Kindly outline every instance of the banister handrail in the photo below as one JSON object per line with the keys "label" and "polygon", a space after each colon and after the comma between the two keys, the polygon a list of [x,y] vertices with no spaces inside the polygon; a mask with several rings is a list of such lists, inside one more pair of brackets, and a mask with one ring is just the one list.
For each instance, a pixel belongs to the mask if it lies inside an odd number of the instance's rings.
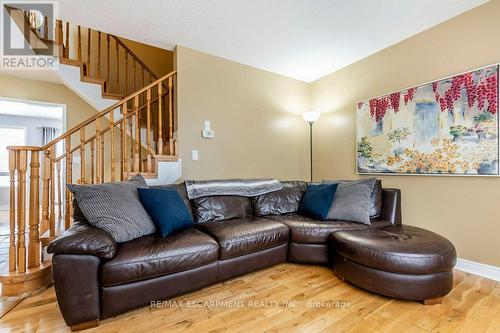
{"label": "banister handrail", "polygon": [[[145,108],[146,108],[146,105],[142,105],[137,111],[131,111],[133,112],[127,114],[127,119],[132,117],[138,112],[139,112]],[[84,143],[85,145],[96,139],[96,134],[94,134],[94,135],[87,139],[86,139]],[[99,135],[102,135],[106,133],[110,130],[110,126],[106,126],[103,130],[99,131]],[[56,163],[57,162],[65,158],[66,157],[66,153],[65,153],[54,159]],[[115,127],[119,125],[123,122],[123,118],[121,118],[112,125],[115,126]],[[80,146],[78,145],[73,148],[70,151],[71,154],[79,150]],[[32,148],[38,148],[38,150],[42,150],[42,147],[29,147]],[[155,99],[151,101],[152,103],[157,101],[158,99],[159,98],[155,98]],[[166,93],[162,95],[165,97]],[[9,148],[11,147],[6,147]]]}
{"label": "banister handrail", "polygon": [[147,70],[154,79],[158,79],[158,77],[142,60],[127,46],[121,41],[119,37],[111,34],[109,35],[114,38],[116,42],[117,42],[130,54],[131,54],[134,59],[143,67]]}
{"label": "banister handrail", "polygon": [[131,100],[142,93],[146,92],[149,89],[160,83],[166,79],[175,75],[177,71],[172,71],[133,93],[124,98],[118,102],[114,104],[102,111],[98,112],[98,113],[68,130],[63,134],[41,147],[43,151],[49,148],[67,137],[75,133],[83,127],[88,125],[98,119],[117,109],[121,105]]}

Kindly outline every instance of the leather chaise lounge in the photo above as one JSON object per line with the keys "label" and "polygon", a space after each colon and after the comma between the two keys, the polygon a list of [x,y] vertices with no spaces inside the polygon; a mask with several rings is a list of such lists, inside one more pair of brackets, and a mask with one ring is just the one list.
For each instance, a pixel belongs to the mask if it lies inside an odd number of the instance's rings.
{"label": "leather chaise lounge", "polygon": [[[208,286],[243,274],[288,261],[296,263],[329,265],[344,258],[336,255],[334,246],[337,246],[331,235],[340,232],[362,233],[401,225],[401,194],[399,189],[383,189],[379,180],[372,196],[371,210],[372,226],[346,221],[321,221],[303,217],[296,213],[302,195],[306,188],[306,182],[283,182],[282,190],[251,198],[236,196],[216,196],[188,200],[184,184],[170,185],[178,190],[193,216],[195,226],[172,234],[164,238],[156,234],[141,237],[125,243],[116,243],[106,231],[90,226],[74,202],[74,225],[49,245],[48,251],[53,254],[53,274],[55,289],[60,309],[67,325],[76,330],[97,325],[100,319],[108,318],[141,306]],[[413,300],[422,300],[438,297],[449,292],[451,286],[448,282],[453,262],[452,257],[441,267],[433,266],[434,271],[448,271],[445,281],[432,291],[419,294],[418,289],[411,295]],[[398,275],[394,273],[392,282],[396,284]],[[419,264],[418,257],[408,264]],[[351,275],[341,276],[350,282]],[[423,283],[433,284],[432,277]],[[362,287],[364,282],[351,281]],[[363,265],[363,260],[357,260],[356,265]],[[437,252],[435,262],[440,261]],[[363,280],[354,272],[355,278]],[[404,275],[401,283],[407,282]],[[376,272],[376,266],[370,270]],[[405,288],[413,288],[407,284]],[[348,256],[348,251],[342,254]]]}

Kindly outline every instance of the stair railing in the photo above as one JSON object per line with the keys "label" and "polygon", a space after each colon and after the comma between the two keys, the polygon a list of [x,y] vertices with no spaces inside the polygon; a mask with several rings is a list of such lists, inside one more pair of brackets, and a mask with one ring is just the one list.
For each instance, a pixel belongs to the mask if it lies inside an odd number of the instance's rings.
{"label": "stair railing", "polygon": [[[75,126],[42,147],[22,146],[9,146],[10,198],[9,271],[23,274],[29,269],[40,266],[42,259],[41,244],[45,244],[71,225],[71,213],[72,196],[69,190],[64,190],[64,184],[72,183],[77,179],[80,184],[98,184],[107,181],[123,180],[139,172],[154,172],[151,160],[156,155],[177,155],[176,144],[173,135],[174,102],[176,79],[176,72],[171,72],[147,85],[99,113]],[[146,142],[141,142],[141,128],[146,129]],[[27,175],[29,175],[29,188],[27,188]],[[26,240],[26,221],[28,231]]]}
{"label": "stair railing", "polygon": [[[143,87],[159,78],[124,42],[117,36],[96,30],[69,23],[58,19],[51,23],[48,17],[40,18],[32,11],[22,10],[28,28],[41,39],[53,41],[59,48],[59,57],[62,63],[69,63],[81,66],[84,79],[103,84],[105,94],[113,94],[119,99]],[[10,11],[20,10],[9,6]],[[39,20],[44,20],[40,25]],[[55,31],[50,28],[55,27]]]}
{"label": "stair railing", "polygon": [[68,22],[64,22],[60,20],[56,20],[56,37],[58,42],[62,43],[61,59],[80,62],[82,67],[83,76],[95,80],[104,80],[104,89],[105,93],[111,93],[120,96],[125,96],[137,90],[158,79],[158,77],[119,37],[89,28],[85,28],[78,25],[73,25]]}

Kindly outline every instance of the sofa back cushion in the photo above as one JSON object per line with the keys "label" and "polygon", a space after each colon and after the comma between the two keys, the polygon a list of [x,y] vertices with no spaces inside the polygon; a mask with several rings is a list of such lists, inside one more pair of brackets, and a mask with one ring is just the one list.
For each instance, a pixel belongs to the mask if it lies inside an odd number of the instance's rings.
{"label": "sofa back cushion", "polygon": [[303,196],[307,188],[306,182],[294,181],[281,182],[283,183],[283,189],[269,193],[257,196],[252,199],[252,204],[256,216],[278,215],[296,212],[298,209]]}
{"label": "sofa back cushion", "polygon": [[196,224],[205,223],[211,221],[218,221],[236,218],[249,217],[253,216],[253,211],[251,202],[251,198],[240,196],[210,196],[206,197],[202,197],[191,200],[191,204],[194,221]]}

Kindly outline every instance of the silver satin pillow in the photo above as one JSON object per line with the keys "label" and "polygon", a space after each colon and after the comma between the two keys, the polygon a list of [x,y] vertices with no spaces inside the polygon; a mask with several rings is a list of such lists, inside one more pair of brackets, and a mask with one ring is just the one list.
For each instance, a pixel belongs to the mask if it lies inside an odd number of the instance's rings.
{"label": "silver satin pillow", "polygon": [[370,217],[371,195],[376,182],[376,178],[369,178],[355,181],[340,183],[337,188],[333,201],[328,213],[327,218],[329,220],[342,220],[362,223],[370,226]]}

